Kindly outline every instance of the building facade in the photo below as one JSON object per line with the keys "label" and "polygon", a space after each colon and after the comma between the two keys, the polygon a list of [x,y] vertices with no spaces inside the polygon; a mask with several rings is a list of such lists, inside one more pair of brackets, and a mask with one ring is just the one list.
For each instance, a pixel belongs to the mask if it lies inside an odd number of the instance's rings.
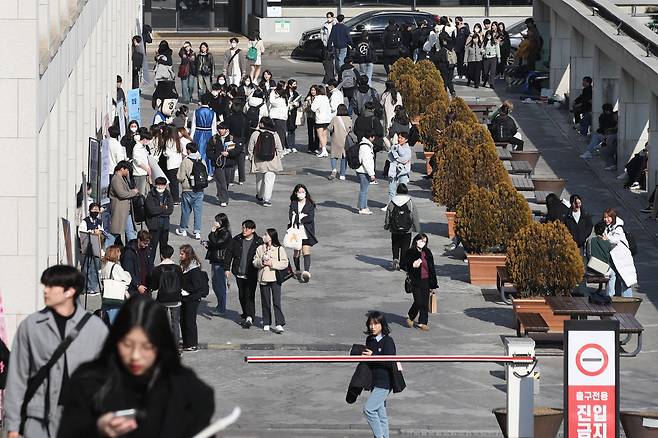
{"label": "building facade", "polygon": [[[116,94],[116,76],[121,75],[129,88],[131,73],[131,38],[141,27],[140,15],[142,6],[140,0],[4,0],[0,9],[0,53],[4,61],[0,66],[0,89],[4,100],[0,110],[3,128],[0,132],[0,147],[3,151],[0,168],[5,180],[0,186],[0,208],[3,233],[0,238],[0,288],[4,306],[4,320],[10,339],[21,319],[43,306],[42,290],[39,280],[41,272],[50,265],[67,262],[69,254],[75,255],[76,196],[81,184],[83,172],[88,175],[88,146],[90,137],[98,138],[104,122],[110,115],[108,104]],[[68,220],[71,225],[67,230],[62,224],[62,219]]]}

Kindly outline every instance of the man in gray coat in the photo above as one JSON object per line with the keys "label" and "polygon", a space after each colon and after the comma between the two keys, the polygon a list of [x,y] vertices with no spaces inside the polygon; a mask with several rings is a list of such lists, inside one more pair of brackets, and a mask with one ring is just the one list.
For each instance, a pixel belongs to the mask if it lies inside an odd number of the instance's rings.
{"label": "man in gray coat", "polygon": [[121,237],[125,232],[128,219],[131,212],[131,199],[139,194],[138,189],[131,189],[127,179],[130,174],[130,163],[126,161],[121,161],[116,166],[112,178],[108,195],[111,203],[110,231],[115,237],[115,243],[121,245]]}
{"label": "man in gray coat", "polygon": [[[67,265],[55,265],[45,270],[40,278],[44,288],[44,298],[45,308],[27,317],[19,326],[15,335],[11,352],[5,396],[5,414],[3,426],[8,433],[7,438],[18,438],[21,421],[21,408],[29,380],[48,362],[63,339],[74,331],[77,325],[87,312],[78,304],[78,298],[85,285],[85,276],[75,268]],[[81,364],[95,359],[103,346],[108,330],[104,323],[97,317],[91,316],[64,353],[49,371],[48,375],[27,405],[23,436],[31,438],[50,438],[56,436],[69,378]]]}

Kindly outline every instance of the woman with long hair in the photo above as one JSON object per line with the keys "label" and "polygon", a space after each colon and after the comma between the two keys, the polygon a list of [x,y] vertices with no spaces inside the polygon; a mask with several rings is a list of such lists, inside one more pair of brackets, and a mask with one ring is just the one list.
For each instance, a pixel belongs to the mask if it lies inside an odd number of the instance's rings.
{"label": "woman with long hair", "polygon": [[511,43],[509,34],[506,30],[505,22],[500,21],[497,25],[498,30],[497,35],[500,51],[500,62],[498,63],[496,71],[499,76],[499,79],[504,79],[504,75],[507,64],[508,59],[511,53]]}
{"label": "woman with long hair", "polygon": [[315,127],[317,134],[320,151],[315,155],[319,158],[328,157],[328,153],[326,148],[327,144],[327,129],[332,120],[331,105],[326,90],[323,86],[317,86],[317,94],[311,105],[311,109],[315,114]]}
{"label": "woman with long hair", "polygon": [[467,79],[466,86],[470,86],[471,82],[473,82],[475,88],[479,88],[482,69],[482,58],[483,54],[482,41],[479,33],[475,32],[469,37],[466,47],[466,51],[464,60],[467,65]]}
{"label": "woman with long hair", "polygon": [[[290,197],[289,216],[289,223],[288,228],[293,227],[299,228],[302,233],[302,249],[293,251],[293,259],[296,271],[296,275],[299,280],[306,283],[310,281],[311,275],[310,271],[311,263],[311,248],[319,242],[315,236],[315,223],[314,219],[316,206],[308,190],[304,184],[297,184],[294,188]],[[301,272],[300,256],[303,255],[304,263],[304,270]]]}
{"label": "woman with long hair", "polygon": [[252,81],[259,77],[262,63],[262,58],[265,51],[265,47],[258,30],[253,30],[250,35],[248,46],[248,52],[253,47],[256,51],[256,59],[248,59],[250,67],[250,77]]}
{"label": "woman with long hair", "polygon": [[345,155],[345,143],[347,135],[352,129],[352,121],[347,108],[344,104],[338,106],[336,114],[333,118],[328,128],[329,133],[331,133],[331,148],[330,161],[332,169],[328,179],[333,180],[337,176],[338,168],[340,171],[338,178],[345,181],[347,162]]}
{"label": "woman with long hair", "polygon": [[273,76],[270,70],[264,70],[261,77],[259,84],[259,88],[263,91],[265,97],[269,97],[271,90],[275,89],[277,84],[273,78]]}
{"label": "woman with long hair", "polygon": [[215,221],[208,236],[206,260],[210,261],[212,276],[212,284],[213,290],[217,298],[217,307],[212,311],[213,315],[220,316],[225,315],[227,308],[227,287],[226,270],[224,266],[224,258],[227,250],[231,244],[232,238],[229,220],[228,216],[224,213],[220,213],[215,216]]}
{"label": "woman with long hair", "polygon": [[155,55],[155,66],[154,79],[156,86],[159,81],[174,81],[175,77],[173,70],[173,52],[166,40],[161,40]]}
{"label": "woman with long hair", "polygon": [[169,181],[169,188],[175,205],[180,205],[180,196],[179,183],[177,177],[177,173],[183,159],[183,148],[179,131],[169,126],[167,129],[167,136],[163,155],[166,159],[166,167],[163,169],[167,178]]}
{"label": "woman with long hair", "polygon": [[242,78],[242,80],[240,84],[239,89],[245,97],[247,99],[251,96],[256,88],[256,84],[255,86],[254,81],[250,76],[246,75]]}
{"label": "woman with long hair", "polygon": [[298,152],[296,145],[296,129],[301,123],[301,118],[303,115],[300,109],[302,105],[302,97],[297,90],[297,81],[294,79],[289,79],[286,88],[288,96],[288,103],[287,132],[287,144],[290,149],[289,150],[294,153]]}
{"label": "woman with long hair", "polygon": [[410,247],[405,254],[406,262],[405,270],[411,282],[413,298],[413,303],[408,312],[408,317],[406,321],[409,328],[413,327],[415,318],[419,315],[418,324],[418,328],[424,331],[429,330],[428,323],[428,306],[431,292],[438,287],[434,263],[433,255],[428,246],[428,239],[427,235],[423,233],[419,233],[414,238]]}
{"label": "woman with long hair", "polygon": [[489,85],[493,89],[496,75],[496,69],[501,60],[500,48],[498,42],[491,31],[487,31],[484,36],[483,49],[483,59],[482,63],[483,67],[482,75],[483,81],[483,86]]}
{"label": "woman with long hair", "polygon": [[319,142],[315,125],[315,112],[311,108],[312,104],[318,93],[318,88],[316,85],[312,85],[309,89],[309,91],[304,101],[303,108],[306,118],[308,140],[307,153],[316,153],[319,146]]}
{"label": "woman with long hair", "polygon": [[270,92],[269,103],[270,118],[274,121],[276,131],[281,141],[282,146],[284,150],[283,154],[285,155],[290,152],[287,143],[287,131],[288,109],[288,101],[289,99],[285,81],[279,81],[274,89]]}
{"label": "woman with long hair", "polygon": [[260,286],[262,308],[263,326],[263,331],[270,331],[272,323],[272,317],[271,308],[274,307],[274,326],[271,330],[280,335],[284,332],[285,318],[282,311],[281,302],[281,284],[277,283],[276,271],[285,270],[289,265],[289,261],[285,250],[280,243],[276,229],[268,228],[262,237],[263,243],[257,249],[253,260],[253,264],[258,270],[257,278]]}
{"label": "woman with long hair", "polygon": [[384,120],[385,124],[384,127],[387,133],[393,122],[393,118],[395,115],[395,107],[403,104],[401,95],[396,88],[395,82],[391,80],[387,80],[385,86],[387,87],[381,97],[381,104],[384,110]]}
{"label": "woman with long hair", "polygon": [[208,426],[214,412],[214,400],[213,389],[201,381],[193,371],[181,365],[176,344],[164,309],[159,303],[138,294],[126,301],[109,333],[99,357],[93,361],[82,365],[73,373],[67,386],[68,392],[63,401],[63,413],[57,437],[61,438],[76,437],[93,438],[127,436],[135,437],[190,438]]}
{"label": "woman with long hair", "polygon": [[191,245],[185,244],[180,247],[179,258],[180,265],[183,271],[181,321],[181,329],[183,341],[183,351],[194,352],[198,350],[197,313],[200,301],[202,297],[207,296],[209,289],[207,274],[201,270],[201,262]]}
{"label": "woman with long hair", "polygon": [[[130,273],[124,270],[120,263],[121,253],[121,246],[117,245],[111,245],[106,250],[102,262],[102,266],[100,274],[101,281],[108,279],[124,282],[126,285],[130,284],[132,278]],[[110,324],[113,324],[124,302],[123,300],[118,300],[102,297],[102,309],[106,312]]]}

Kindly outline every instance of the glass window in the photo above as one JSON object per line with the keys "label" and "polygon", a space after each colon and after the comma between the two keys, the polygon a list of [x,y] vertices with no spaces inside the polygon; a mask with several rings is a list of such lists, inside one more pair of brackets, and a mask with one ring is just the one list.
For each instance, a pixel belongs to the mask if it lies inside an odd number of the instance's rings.
{"label": "glass window", "polygon": [[377,29],[381,29],[385,28],[388,24],[389,16],[387,15],[379,15],[366,20],[362,23],[365,27],[366,30]]}

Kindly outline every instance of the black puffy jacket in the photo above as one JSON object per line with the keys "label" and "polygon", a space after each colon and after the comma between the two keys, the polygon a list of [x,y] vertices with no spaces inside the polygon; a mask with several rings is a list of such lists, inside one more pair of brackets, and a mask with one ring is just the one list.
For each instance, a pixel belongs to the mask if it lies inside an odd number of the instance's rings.
{"label": "black puffy jacket", "polygon": [[224,263],[225,254],[227,249],[231,243],[232,237],[229,230],[225,228],[219,228],[214,231],[211,231],[208,236],[208,241],[206,259],[211,263]]}

